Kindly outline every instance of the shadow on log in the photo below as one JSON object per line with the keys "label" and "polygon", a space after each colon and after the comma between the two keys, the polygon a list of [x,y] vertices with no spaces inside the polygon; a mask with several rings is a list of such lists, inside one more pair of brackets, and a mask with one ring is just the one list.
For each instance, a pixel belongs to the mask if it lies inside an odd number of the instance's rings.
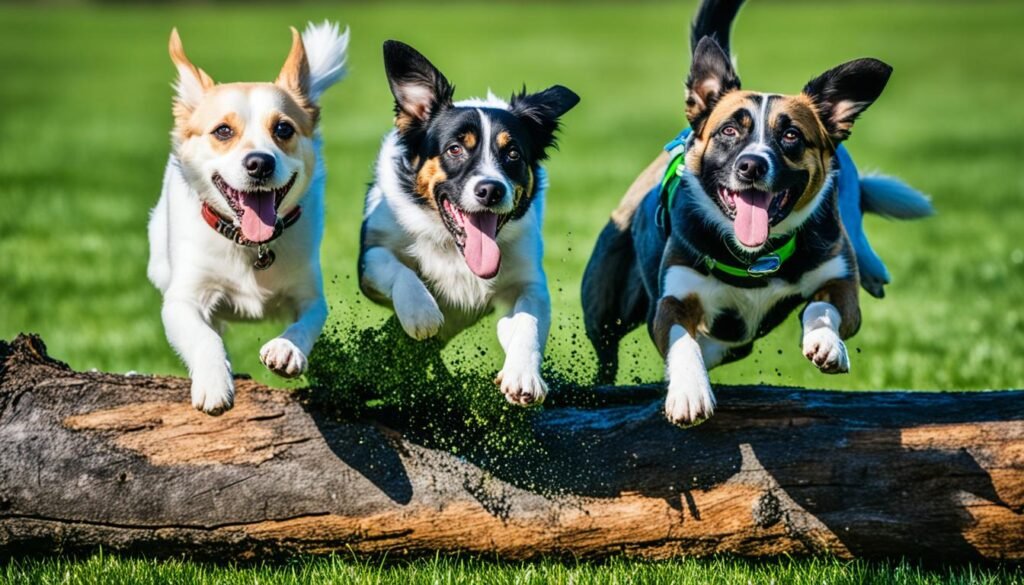
{"label": "shadow on log", "polygon": [[622,554],[650,558],[727,553],[748,556],[831,554],[843,557],[912,557],[937,560],[1024,561],[1024,391],[953,393],[833,392],[763,387],[719,388],[720,408],[711,421],[686,430],[668,425],[650,386],[633,390],[646,398],[638,404],[549,407],[532,418],[536,449],[494,466],[425,447],[375,422],[336,420],[302,403],[294,394],[239,379],[236,407],[222,417],[209,417],[190,408],[187,379],[76,372],[49,357],[39,337],[21,336],[0,348],[0,554],[83,552],[99,547],[133,553],[243,559],[338,551],[409,556],[462,551],[519,559],[559,554],[585,558]]}

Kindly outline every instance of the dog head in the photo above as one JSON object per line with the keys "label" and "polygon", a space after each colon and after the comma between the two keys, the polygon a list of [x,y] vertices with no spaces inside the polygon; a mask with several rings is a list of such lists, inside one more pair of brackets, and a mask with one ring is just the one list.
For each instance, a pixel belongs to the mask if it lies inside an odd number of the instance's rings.
{"label": "dog head", "polygon": [[556,86],[537,93],[522,92],[513,96],[508,103],[492,98],[485,101],[453,102],[454,88],[440,71],[416,50],[396,40],[384,44],[384,57],[387,76],[395,101],[396,123],[412,172],[407,179],[409,192],[419,204],[429,209],[445,227],[470,268],[478,277],[489,279],[496,275],[500,266],[501,251],[497,243],[497,234],[507,222],[521,218],[526,212],[538,188],[537,177],[539,166],[554,143],[560,117],[578,103],[579,97],[567,88]]}
{"label": "dog head", "polygon": [[855,119],[880,96],[893,69],[876,59],[858,59],[836,67],[809,82],[799,95],[782,95],[744,91],[727,55],[712,37],[704,37],[696,47],[687,84],[687,117],[695,135],[685,165],[698,179],[704,193],[699,195],[711,219],[732,233],[735,242],[748,253],[760,249],[771,235],[791,233],[809,218],[830,179],[831,166],[837,145],[849,136]]}
{"label": "dog head", "polygon": [[176,30],[172,31],[169,47],[171,58],[179,73],[175,88],[173,144],[185,178],[201,199],[224,217],[236,218],[244,238],[257,243],[273,238],[278,219],[296,206],[307,190],[316,164],[314,136],[319,116],[319,108],[311,91],[310,68],[302,38],[293,27],[291,51],[274,83],[240,83],[216,84],[209,75],[188,60]]}

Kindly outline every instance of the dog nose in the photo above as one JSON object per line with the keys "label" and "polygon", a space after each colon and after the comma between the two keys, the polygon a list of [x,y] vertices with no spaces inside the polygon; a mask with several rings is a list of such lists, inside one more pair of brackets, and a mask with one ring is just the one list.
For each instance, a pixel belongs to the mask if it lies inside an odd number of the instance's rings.
{"label": "dog nose", "polygon": [[493,180],[486,180],[478,182],[474,193],[476,198],[482,205],[490,207],[498,203],[504,198],[505,192],[505,187],[501,182]]}
{"label": "dog nose", "polygon": [[243,165],[247,172],[252,178],[261,179],[265,179],[274,173],[275,167],[275,160],[273,156],[269,154],[257,152],[252,152],[245,156],[243,160]]}
{"label": "dog nose", "polygon": [[768,160],[761,156],[747,154],[739,157],[736,163],[735,170],[741,179],[752,182],[762,179],[768,172]]}

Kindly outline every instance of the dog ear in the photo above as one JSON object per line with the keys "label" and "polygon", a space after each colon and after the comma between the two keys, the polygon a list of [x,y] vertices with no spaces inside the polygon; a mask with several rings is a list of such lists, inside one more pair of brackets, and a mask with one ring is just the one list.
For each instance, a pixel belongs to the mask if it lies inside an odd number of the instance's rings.
{"label": "dog ear", "polygon": [[308,99],[310,86],[310,69],[304,45],[300,34],[295,27],[290,27],[292,35],[292,46],[284,64],[276,80],[275,84],[285,89],[294,95],[304,100]]}
{"label": "dog ear", "polygon": [[893,68],[878,59],[864,58],[845,63],[826,72],[808,83],[802,92],[814,102],[820,118],[834,145],[838,145],[842,141],[849,137],[854,120],[878,98],[885,87]]}
{"label": "dog ear", "polygon": [[440,71],[425,57],[410,46],[398,41],[390,40],[384,43],[383,51],[386,74],[395,100],[396,126],[404,132],[427,121],[430,117],[445,108],[451,107],[454,88]]}
{"label": "dog ear", "polygon": [[579,103],[580,99],[577,94],[565,87],[557,85],[536,93],[528,94],[524,88],[521,93],[512,96],[509,110],[526,125],[532,138],[532,148],[535,159],[540,160],[546,159],[546,150],[555,143],[555,134],[559,127],[559,118]]}
{"label": "dog ear", "polygon": [[187,117],[202,98],[203,94],[214,86],[215,82],[206,72],[192,64],[186,55],[177,28],[172,28],[169,43],[169,51],[170,57],[178,72],[178,78],[175,87],[176,96],[174,102],[175,116],[179,118]]}
{"label": "dog ear", "polygon": [[693,53],[691,68],[686,84],[687,91],[686,108],[686,115],[691,127],[699,134],[706,119],[720,98],[729,92],[740,89],[741,83],[726,53],[713,37],[704,36],[699,42]]}

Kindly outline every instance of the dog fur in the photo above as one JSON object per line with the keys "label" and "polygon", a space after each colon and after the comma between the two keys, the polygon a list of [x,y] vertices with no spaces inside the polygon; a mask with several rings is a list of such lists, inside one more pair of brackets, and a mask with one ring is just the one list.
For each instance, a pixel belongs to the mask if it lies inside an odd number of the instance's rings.
{"label": "dog fur", "polygon": [[[851,159],[839,144],[849,136],[854,120],[883,92],[892,68],[875,59],[859,59],[834,68],[809,82],[800,94],[788,95],[743,91],[728,54],[729,28],[743,0],[704,0],[694,21],[692,42],[693,58],[687,85],[686,115],[693,133],[685,156],[683,180],[668,214],[669,233],[657,226],[658,190],[670,159],[663,154],[635,181],[600,236],[584,276],[582,294],[586,329],[599,357],[598,382],[613,383],[617,370],[619,341],[643,321],[665,361],[668,386],[665,411],[670,421],[683,425],[712,415],[716,402],[706,370],[750,355],[755,340],[767,334],[803,303],[803,354],[823,373],[849,372],[849,357],[843,340],[855,334],[861,324],[858,294],[862,269],[870,279],[862,284],[878,297],[889,275],[868,244],[861,227],[862,211],[883,211],[907,219],[932,213],[926,197],[890,178],[859,180]],[[740,278],[706,267],[705,258],[746,265],[780,246],[798,231],[795,253],[773,274],[758,279]]]}
{"label": "dog fur", "polygon": [[[232,372],[221,334],[227,320],[289,319],[287,330],[261,347],[260,358],[268,369],[284,377],[300,376],[327,316],[320,266],[320,245],[323,229],[325,170],[321,153],[322,142],[318,128],[320,95],[343,77],[349,34],[330,23],[309,25],[302,36],[294,29],[291,51],[275,83],[217,83],[187,58],[176,30],[171,33],[170,56],[178,71],[173,110],[176,123],[172,135],[172,150],[165,172],[162,193],[149,221],[150,256],[147,276],[163,295],[162,318],[168,340],[190,370],[192,406],[210,414],[219,414],[233,406],[234,388]],[[239,213],[242,198],[264,199],[272,191],[277,208],[266,212],[279,220],[301,204],[300,219],[266,245],[277,258],[266,270],[255,269],[256,248],[229,240],[210,227],[201,215],[204,203],[221,217],[264,238],[267,221],[253,223],[249,208]]]}
{"label": "dog fur", "polygon": [[[368,298],[393,309],[406,334],[417,340],[435,337],[446,341],[478,321],[498,303],[511,308],[497,323],[498,340],[507,355],[496,380],[509,402],[524,405],[543,402],[548,390],[541,374],[541,362],[550,325],[550,297],[542,264],[543,248],[541,229],[547,185],[543,162],[553,144],[560,117],[578,102],[578,96],[560,85],[532,94],[524,92],[507,101],[494,97],[453,102],[454,87],[426,58],[407,45],[391,40],[384,45],[385,66],[396,103],[395,129],[386,135],[377,160],[376,175],[366,197],[359,263],[360,285]],[[487,226],[474,238],[475,222]]]}

